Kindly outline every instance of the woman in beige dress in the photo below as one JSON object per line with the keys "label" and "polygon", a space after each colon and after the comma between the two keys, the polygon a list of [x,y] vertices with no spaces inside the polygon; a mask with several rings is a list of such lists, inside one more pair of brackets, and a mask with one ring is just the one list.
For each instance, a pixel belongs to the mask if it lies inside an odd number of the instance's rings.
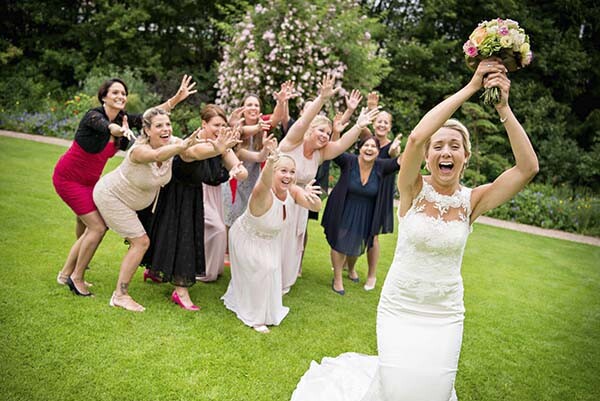
{"label": "woman in beige dress", "polygon": [[127,240],[130,246],[121,264],[117,287],[110,300],[110,305],[138,312],[144,311],[144,307],[136,302],[128,293],[128,286],[150,243],[149,239],[136,213],[155,202],[161,186],[167,184],[171,178],[171,163],[174,156],[181,153],[195,142],[196,137],[192,136],[184,141],[172,136],[172,127],[168,113],[161,108],[152,108],[143,113],[143,134],[128,151],[120,166],[100,179],[94,190],[93,197],[99,211],[107,226]]}

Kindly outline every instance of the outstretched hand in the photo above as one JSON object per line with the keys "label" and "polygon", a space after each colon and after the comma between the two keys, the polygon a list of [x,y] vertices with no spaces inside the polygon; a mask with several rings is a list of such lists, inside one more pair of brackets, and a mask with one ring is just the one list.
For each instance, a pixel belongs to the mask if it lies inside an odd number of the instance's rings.
{"label": "outstretched hand", "polygon": [[277,102],[286,102],[291,99],[297,97],[299,94],[295,91],[294,82],[289,80],[281,84],[280,91],[278,92],[274,92],[273,96]]}
{"label": "outstretched hand", "polygon": [[313,203],[320,200],[319,194],[320,196],[322,192],[322,191],[320,186],[314,184],[317,180],[313,179],[308,183],[306,184],[304,188],[305,194],[305,198],[308,202]]}
{"label": "outstretched hand", "polygon": [[124,137],[125,137],[132,142],[136,140],[136,136],[130,128],[128,122],[127,115],[124,115],[123,118],[121,129],[121,131]]}
{"label": "outstretched hand", "polygon": [[335,116],[333,120],[333,124],[332,129],[334,133],[339,134],[348,126],[349,122],[350,121],[343,123],[343,114],[338,112]]}
{"label": "outstretched hand", "polygon": [[368,110],[365,106],[361,111],[356,123],[361,129],[366,127],[373,122],[379,113],[379,107],[375,108],[376,109]]}
{"label": "outstretched hand", "polygon": [[361,94],[358,90],[354,89],[350,92],[350,96],[345,96],[346,104],[347,108],[352,110],[356,110],[362,99],[363,98]]}
{"label": "outstretched hand", "polygon": [[335,78],[329,73],[325,76],[324,76],[322,81],[319,85],[319,90],[320,96],[324,99],[328,99],[338,92],[340,88],[334,88]]}
{"label": "outstretched hand", "polygon": [[239,163],[231,168],[229,171],[229,178],[232,179],[237,179],[239,175],[243,173],[245,169],[243,166],[243,161],[239,161]]}
{"label": "outstretched hand", "polygon": [[368,94],[367,99],[367,108],[370,110],[377,108],[379,104],[379,96],[377,92],[372,91]]}
{"label": "outstretched hand", "polygon": [[242,142],[239,138],[239,134],[236,130],[229,128],[221,128],[218,133],[216,139],[207,139],[207,142],[209,142],[217,153],[222,154],[228,149],[235,147],[238,144]]}
{"label": "outstretched hand", "polygon": [[198,91],[194,88],[197,82],[192,82],[192,76],[187,74],[183,76],[183,77],[179,88],[175,96],[181,101],[185,100],[188,97],[192,94],[196,93]]}

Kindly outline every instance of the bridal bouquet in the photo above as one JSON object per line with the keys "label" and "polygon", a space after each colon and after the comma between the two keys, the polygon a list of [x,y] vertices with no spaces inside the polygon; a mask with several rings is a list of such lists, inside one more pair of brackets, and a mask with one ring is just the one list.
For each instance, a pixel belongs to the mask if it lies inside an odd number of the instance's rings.
{"label": "bridal bouquet", "polygon": [[[465,59],[468,67],[474,71],[481,60],[491,57],[499,57],[507,69],[511,72],[524,67],[530,64],[533,55],[530,49],[529,38],[525,33],[524,29],[519,26],[518,22],[509,19],[503,20],[499,18],[493,20],[481,22],[471,34],[463,46],[463,50],[465,54]],[[492,105],[497,104],[500,100],[500,90],[496,87],[485,89],[482,95],[485,104]]]}

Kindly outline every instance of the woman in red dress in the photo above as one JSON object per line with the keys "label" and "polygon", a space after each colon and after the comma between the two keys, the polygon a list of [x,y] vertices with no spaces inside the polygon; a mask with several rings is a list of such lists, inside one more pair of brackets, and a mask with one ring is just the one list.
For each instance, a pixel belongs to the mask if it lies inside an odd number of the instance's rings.
{"label": "woman in red dress", "polygon": [[[82,296],[90,296],[84,277],[85,270],[93,256],[105,233],[107,228],[94,203],[92,195],[94,186],[98,181],[107,162],[120,149],[124,150],[133,136],[129,126],[141,129],[142,123],[141,115],[128,114],[125,110],[128,93],[127,85],[121,79],[113,78],[103,83],[98,90],[98,99],[102,106],[89,110],[81,120],[72,145],[60,159],[54,169],[53,182],[56,192],[73,211],[77,218],[77,234],[82,233],[71,248],[64,266],[57,276],[57,282],[62,285],[67,284],[74,294]],[[191,76],[184,75],[180,87],[175,96],[158,107],[168,111],[195,91]]]}

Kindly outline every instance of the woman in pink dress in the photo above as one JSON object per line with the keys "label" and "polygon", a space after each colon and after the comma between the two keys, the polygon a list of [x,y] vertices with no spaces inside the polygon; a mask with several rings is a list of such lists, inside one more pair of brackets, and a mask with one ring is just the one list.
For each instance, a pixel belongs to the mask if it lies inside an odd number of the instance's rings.
{"label": "woman in pink dress", "polygon": [[[84,276],[85,270],[93,256],[105,233],[106,226],[97,210],[92,198],[93,188],[98,181],[107,162],[120,149],[125,150],[132,135],[127,127],[142,128],[142,116],[129,114],[124,110],[127,103],[128,88],[122,80],[114,78],[102,83],[97,96],[102,106],[89,110],[81,121],[72,144],[68,150],[59,160],[54,170],[53,181],[56,192],[73,211],[77,218],[77,232],[83,232],[72,247],[62,270],[58,273],[57,282],[62,285],[67,284],[74,294],[82,296],[91,296],[85,285]],[[184,75],[181,85],[175,96],[159,106],[168,111],[196,91],[191,89],[196,85],[191,80],[191,76]]]}
{"label": "woman in pink dress", "polygon": [[[298,185],[306,185],[315,177],[319,164],[326,160],[331,160],[340,155],[354,144],[362,130],[373,121],[378,113],[378,109],[367,111],[365,107],[361,112],[356,124],[339,139],[335,141],[330,141],[332,130],[332,122],[326,117],[317,115],[327,100],[339,90],[334,88],[335,79],[327,75],[320,86],[320,94],[304,111],[300,117],[291,127],[279,146],[280,151],[294,158],[297,172],[296,177]],[[290,212],[290,223],[285,226],[282,232],[283,240],[290,248],[282,256],[282,286],[284,293],[288,292],[297,279],[304,247],[304,239],[308,217],[308,209],[293,206]]]}

